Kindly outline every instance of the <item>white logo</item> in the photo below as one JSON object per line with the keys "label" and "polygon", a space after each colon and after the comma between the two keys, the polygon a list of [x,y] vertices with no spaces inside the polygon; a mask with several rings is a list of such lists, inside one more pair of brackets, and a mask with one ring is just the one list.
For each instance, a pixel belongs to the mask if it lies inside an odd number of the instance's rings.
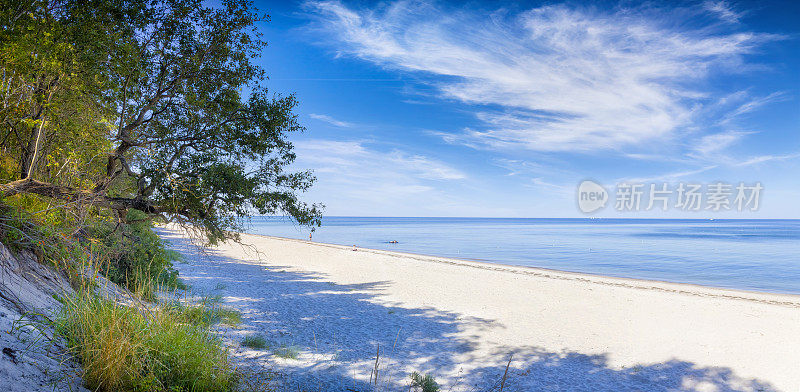
{"label": "white logo", "polygon": [[609,199],[608,193],[601,185],[589,180],[581,182],[578,188],[578,205],[580,210],[585,213],[591,213],[605,207],[606,204]]}

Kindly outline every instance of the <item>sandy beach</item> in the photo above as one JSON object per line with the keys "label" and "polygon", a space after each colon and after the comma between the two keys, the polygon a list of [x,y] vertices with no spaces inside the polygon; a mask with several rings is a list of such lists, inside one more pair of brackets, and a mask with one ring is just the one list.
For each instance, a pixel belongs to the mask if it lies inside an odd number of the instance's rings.
{"label": "sandy beach", "polygon": [[[408,373],[415,371],[433,374],[446,391],[498,391],[506,366],[511,360],[503,391],[800,391],[800,296],[748,292],[669,283],[615,278],[389,252],[254,235],[242,235],[244,245],[228,244],[212,249],[198,249],[178,230],[162,228],[158,232],[186,257],[175,266],[195,294],[220,295],[225,304],[243,312],[243,324],[237,328],[223,328],[221,332],[243,367],[279,371],[282,384],[306,390],[335,391],[397,390],[408,383]],[[254,350],[237,345],[244,336],[257,332],[267,337],[274,349]],[[275,356],[275,346],[296,351],[296,359]],[[379,350],[377,383],[373,372]]]}

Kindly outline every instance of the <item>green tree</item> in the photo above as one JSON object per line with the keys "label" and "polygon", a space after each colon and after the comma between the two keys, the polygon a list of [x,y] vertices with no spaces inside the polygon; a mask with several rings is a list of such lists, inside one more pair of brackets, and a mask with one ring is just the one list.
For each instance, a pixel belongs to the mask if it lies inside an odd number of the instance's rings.
{"label": "green tree", "polygon": [[0,196],[6,198],[19,194],[34,194],[62,202],[67,207],[94,207],[109,211],[119,220],[124,220],[130,208],[199,229],[211,243],[234,236],[231,230],[241,229],[242,218],[252,214],[288,213],[301,224],[318,225],[321,206],[305,204],[297,197],[314,183],[311,172],[290,172],[287,168],[296,158],[287,136],[304,130],[293,111],[297,104],[295,97],[268,93],[265,72],[254,62],[266,45],[255,25],[269,19],[255,10],[249,0],[223,0],[219,6],[206,6],[202,0],[174,0],[122,1],[108,0],[26,1],[2,0],[0,43],[3,78],[0,120],[5,128],[0,134],[0,151],[18,163],[16,173],[5,173]]}

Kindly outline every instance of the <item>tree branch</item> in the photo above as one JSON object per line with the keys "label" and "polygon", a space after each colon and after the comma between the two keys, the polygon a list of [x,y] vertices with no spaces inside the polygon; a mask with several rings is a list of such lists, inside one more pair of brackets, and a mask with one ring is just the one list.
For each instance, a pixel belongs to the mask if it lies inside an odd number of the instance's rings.
{"label": "tree branch", "polygon": [[108,208],[114,210],[126,210],[131,208],[139,210],[151,215],[172,214],[178,214],[186,216],[190,216],[188,210],[175,210],[167,206],[158,206],[149,201],[135,198],[110,197],[104,194],[82,190],[78,190],[71,187],[56,185],[30,179],[23,179],[14,181],[0,185],[0,198],[4,198],[23,193],[35,194],[55,199],[76,202],[84,202],[99,207]]}

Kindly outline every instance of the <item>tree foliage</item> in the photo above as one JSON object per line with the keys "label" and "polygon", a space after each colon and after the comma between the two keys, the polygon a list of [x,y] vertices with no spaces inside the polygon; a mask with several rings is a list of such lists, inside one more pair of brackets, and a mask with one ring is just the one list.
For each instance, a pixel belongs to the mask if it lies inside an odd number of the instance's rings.
{"label": "tree foliage", "polygon": [[256,60],[266,45],[256,27],[268,19],[245,0],[225,0],[213,8],[200,0],[60,0],[0,0],[0,66],[2,74],[0,118],[1,198],[31,193],[60,202],[63,208],[95,208],[110,212],[123,222],[130,208],[199,229],[211,242],[232,237],[231,230],[241,229],[242,218],[254,214],[288,214],[302,224],[319,224],[320,206],[304,204],[297,196],[311,186],[314,177],[308,172],[291,172],[287,168],[296,158],[287,135],[304,130],[293,111],[298,102],[293,95],[270,94],[265,85],[266,77]]}

